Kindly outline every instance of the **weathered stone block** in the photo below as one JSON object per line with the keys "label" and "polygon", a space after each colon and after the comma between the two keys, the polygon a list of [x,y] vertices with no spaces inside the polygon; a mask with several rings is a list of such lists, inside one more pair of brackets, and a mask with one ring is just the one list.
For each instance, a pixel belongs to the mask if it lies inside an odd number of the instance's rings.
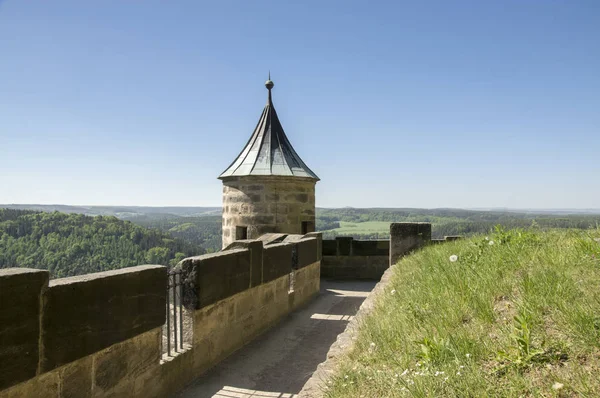
{"label": "weathered stone block", "polygon": [[246,240],[242,241],[235,241],[226,248],[226,250],[237,248],[248,249],[250,252],[250,260],[251,266],[250,270],[251,274],[251,287],[257,286],[261,284],[262,282],[263,254],[263,242],[259,240]]}
{"label": "weathered stone block", "polygon": [[321,261],[321,277],[327,278],[346,279],[356,279],[379,280],[388,267],[388,256],[358,256],[324,256]]}
{"label": "weathered stone block", "polygon": [[43,299],[42,322],[42,359],[41,370],[47,371],[136,336],[163,325],[165,321],[167,274],[166,267],[155,265],[147,265],[62,279],[52,280]]}
{"label": "weathered stone block", "polygon": [[307,203],[309,200],[309,196],[310,195],[302,193],[304,194],[297,194],[295,198],[296,201],[302,203]]}
{"label": "weathered stone block", "polygon": [[377,241],[352,241],[353,247],[353,255],[362,256],[375,255],[377,251]]}
{"label": "weathered stone block", "polygon": [[318,238],[310,238],[308,239],[303,239],[297,243],[298,259],[298,268],[302,268],[314,263],[318,261],[319,257]]}
{"label": "weathered stone block", "polygon": [[337,241],[335,240],[323,240],[322,243],[322,249],[323,247],[322,254],[324,256],[335,256],[337,253]]}
{"label": "weathered stone block", "polygon": [[271,244],[280,243],[285,239],[287,235],[286,234],[276,233],[265,233],[259,237],[259,240],[263,241],[264,246],[271,245]]}
{"label": "weathered stone block", "polygon": [[194,257],[186,258],[180,263],[184,272],[185,296],[184,301],[187,308],[199,309],[250,288],[251,280],[251,268],[250,249],[234,249],[221,252]]}
{"label": "weathered stone block", "polygon": [[390,261],[390,266],[396,264],[399,259],[410,252],[421,247],[430,242],[431,238],[431,223],[417,223],[403,222],[401,223],[392,223],[390,226],[390,253],[389,257]]}
{"label": "weathered stone block", "polygon": [[160,357],[160,343],[161,329],[156,329],[142,334],[117,345],[111,347],[97,354],[94,359],[94,389],[97,393],[98,388],[105,393],[119,391],[130,388],[129,383],[152,367],[158,365]]}
{"label": "weathered stone block", "polygon": [[74,362],[61,368],[59,373],[61,382],[61,398],[83,398],[92,397],[92,380],[93,356],[89,356]]}
{"label": "weathered stone block", "polygon": [[255,193],[248,193],[247,195],[249,200],[253,203],[257,203],[262,201],[263,198],[261,194]]}
{"label": "weathered stone block", "polygon": [[275,223],[275,217],[271,215],[261,215],[253,216],[247,215],[249,216],[240,216],[238,220],[243,225],[248,225],[248,226],[252,225],[261,224],[266,225],[271,225]]}
{"label": "weathered stone block", "polygon": [[[248,226],[249,238],[256,238],[260,236],[259,231],[253,230],[250,236],[251,228],[258,226],[270,226],[266,232],[301,233],[300,221],[311,221],[314,225],[314,181],[301,181],[296,178],[279,176],[245,176],[237,179],[226,180],[222,183],[230,188],[223,193],[224,215],[232,218],[230,225],[237,225]],[[230,231],[227,236],[223,228],[223,248],[236,238]],[[263,189],[258,189],[259,185]]]}
{"label": "weathered stone block", "polygon": [[6,390],[0,390],[0,398],[28,398],[32,397],[39,398],[60,398],[60,383],[58,371],[53,372],[49,372],[38,377],[36,377],[30,380],[14,386]]}
{"label": "weathered stone block", "polygon": [[292,258],[294,245],[285,243],[275,244],[266,247],[263,253],[263,283],[265,283],[276,279],[291,272],[292,268]]}
{"label": "weathered stone block", "polygon": [[385,256],[389,255],[389,241],[358,241],[354,240],[353,243],[353,255],[360,256]]}
{"label": "weathered stone block", "polygon": [[323,249],[323,244],[322,233],[320,232],[310,232],[306,234],[305,233],[304,238],[316,238],[318,242],[318,250],[317,252],[318,256],[318,261],[320,261],[322,257]]}
{"label": "weathered stone block", "polygon": [[37,369],[39,357],[39,338],[40,296],[48,284],[49,275],[48,271],[24,268],[11,268],[0,270],[0,390],[4,389],[35,376]]}
{"label": "weathered stone block", "polygon": [[352,246],[353,238],[351,237],[336,237],[337,247],[337,255],[345,256],[352,255]]}

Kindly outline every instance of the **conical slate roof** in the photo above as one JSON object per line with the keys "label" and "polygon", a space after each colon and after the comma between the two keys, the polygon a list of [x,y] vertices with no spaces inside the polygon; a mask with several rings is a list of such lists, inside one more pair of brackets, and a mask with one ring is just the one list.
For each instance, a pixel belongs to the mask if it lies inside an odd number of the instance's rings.
{"label": "conical slate roof", "polygon": [[319,177],[303,162],[292,146],[285,134],[272,102],[271,90],[275,84],[269,79],[265,84],[268,90],[268,100],[257,125],[249,141],[233,163],[217,178],[221,179],[229,177],[254,175],[259,176],[271,175],[276,176],[286,176],[312,178],[318,181]]}

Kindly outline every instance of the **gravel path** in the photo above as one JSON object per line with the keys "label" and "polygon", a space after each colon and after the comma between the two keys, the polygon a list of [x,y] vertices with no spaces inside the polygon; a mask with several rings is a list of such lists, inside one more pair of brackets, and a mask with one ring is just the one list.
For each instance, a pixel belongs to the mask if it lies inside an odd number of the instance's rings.
{"label": "gravel path", "polygon": [[356,312],[376,283],[372,281],[351,281],[335,282],[322,280],[320,295],[305,307],[298,310],[286,317],[276,326],[196,380],[192,385],[178,395],[179,398],[198,398],[219,397],[224,398],[269,397],[288,398],[295,397],[320,363],[325,361],[328,350]]}

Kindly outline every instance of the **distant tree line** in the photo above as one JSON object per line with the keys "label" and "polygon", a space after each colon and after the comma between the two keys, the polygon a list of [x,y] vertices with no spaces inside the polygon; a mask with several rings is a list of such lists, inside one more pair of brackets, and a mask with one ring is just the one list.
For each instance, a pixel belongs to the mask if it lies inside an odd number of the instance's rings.
{"label": "distant tree line", "polygon": [[79,214],[50,213],[5,209],[0,209],[0,268],[17,267],[25,267],[49,270],[53,278],[70,276],[115,269],[144,264],[173,265],[185,257],[205,253],[202,248],[186,241],[175,238],[156,229],[145,228],[112,216],[100,216],[92,217]]}
{"label": "distant tree line", "polygon": [[338,227],[320,229],[319,225],[329,225],[319,223],[320,218],[333,224],[333,220],[358,223],[369,221],[400,222],[432,222],[432,234],[434,238],[453,235],[471,235],[479,233],[488,233],[497,225],[501,225],[508,229],[515,228],[527,228],[531,227],[543,229],[560,228],[587,229],[600,227],[600,215],[565,215],[537,214],[491,211],[477,211],[454,209],[364,209],[344,208],[342,209],[317,209],[317,230],[322,231],[324,239],[332,239],[336,236],[352,236],[356,239],[389,239],[389,233],[376,232],[370,233],[351,233],[345,232],[339,233],[333,229]]}
{"label": "distant tree line", "polygon": [[[26,210],[0,209],[0,268],[15,266],[48,269],[55,278],[121,268],[145,263],[171,265],[188,256],[221,250],[221,216],[183,216],[175,214],[153,213],[134,216],[125,221],[112,216],[86,216],[81,214],[47,213]],[[332,239],[336,236],[352,236],[357,239],[389,239],[389,232],[359,233],[337,232],[341,222],[354,222],[378,221],[389,222],[415,221],[432,222],[433,237],[487,233],[497,224],[508,228],[574,228],[579,229],[598,228],[600,224],[600,215],[557,215],[475,211],[451,209],[345,209],[317,209],[316,230],[322,232],[325,239]]]}
{"label": "distant tree line", "polygon": [[158,214],[156,215],[147,215],[130,218],[130,221],[145,227],[158,229],[169,234],[173,237],[184,240],[192,245],[203,247],[208,252],[214,252],[220,250],[222,245],[222,216],[205,216],[197,217],[187,216],[183,217],[170,214]]}

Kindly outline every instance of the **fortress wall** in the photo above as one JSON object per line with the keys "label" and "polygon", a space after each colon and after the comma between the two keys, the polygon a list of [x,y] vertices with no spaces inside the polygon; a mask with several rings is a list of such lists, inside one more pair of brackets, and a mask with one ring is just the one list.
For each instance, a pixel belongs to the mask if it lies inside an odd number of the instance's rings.
{"label": "fortress wall", "polygon": [[423,222],[403,222],[399,223],[392,223],[390,226],[390,244],[389,265],[391,266],[396,264],[401,257],[431,242],[432,228],[431,223]]}
{"label": "fortress wall", "polygon": [[12,385],[31,378],[37,374],[39,355],[39,336],[40,332],[39,323],[41,307],[40,305],[42,292],[48,285],[49,275],[48,271],[23,268],[0,269],[0,391]]}
{"label": "fortress wall", "polygon": [[165,321],[167,278],[167,268],[159,265],[146,265],[117,270],[52,280],[42,299],[40,372],[45,372],[106,348],[116,343],[124,341],[163,325]]}
{"label": "fortress wall", "polygon": [[458,236],[446,236],[442,239],[431,239],[431,223],[424,223],[405,222],[401,223],[390,223],[390,240],[357,241],[350,237],[338,237],[334,240],[325,240],[321,242],[322,250],[321,276],[326,278],[349,279],[368,279],[379,280],[388,267],[395,264],[403,256],[429,243],[440,243],[462,238]]}
{"label": "fortress wall", "polygon": [[162,332],[166,309],[167,269],[161,266],[143,266],[50,281],[46,271],[14,268],[0,271],[0,398],[27,397],[153,397],[170,396],[213,366],[318,294],[321,256],[320,233],[307,236],[288,237],[288,241],[263,247],[263,241],[242,241],[233,243],[231,250],[182,260],[179,266],[184,270],[184,303],[193,320],[193,341],[185,351],[168,356],[161,354]]}
{"label": "fortress wall", "polygon": [[236,239],[236,226],[247,227],[247,239],[256,239],[266,233],[302,234],[302,221],[311,223],[313,232],[315,223],[315,181],[307,178],[272,176],[246,176],[242,177],[231,177],[223,181],[223,249]]}
{"label": "fortress wall", "polygon": [[388,267],[390,242],[389,240],[357,241],[350,237],[338,237],[334,240],[324,240],[322,243],[322,253],[323,257],[322,264],[321,276],[326,278],[347,279],[366,279],[379,280]]}
{"label": "fortress wall", "polygon": [[[230,245],[227,251],[214,255],[204,255],[186,259],[180,262],[185,274],[194,279],[188,282],[191,288],[185,305],[194,311],[193,357],[192,362],[199,373],[206,370],[249,342],[278,322],[281,318],[302,305],[318,294],[320,286],[320,263],[321,257],[319,251],[320,233],[313,237],[294,236],[293,241],[278,243],[263,247],[263,241],[237,241]],[[243,281],[249,286],[242,291],[230,288],[235,284],[221,283],[217,285],[215,275],[222,279],[224,275],[230,275],[229,280],[243,280],[238,275],[247,275],[250,269],[261,270],[260,279],[256,278],[257,283],[251,283],[252,277],[245,277]],[[233,272],[222,272],[217,269],[226,267],[224,260],[232,255],[237,256],[236,263],[244,265]],[[213,284],[208,293],[202,291]],[[208,297],[221,297],[217,301]],[[250,247],[256,252],[253,256]]]}
{"label": "fortress wall", "polygon": [[112,395],[121,388],[123,396],[128,396],[133,388],[135,377],[159,363],[161,352],[161,327],[165,321],[167,275],[165,266],[147,265],[117,270],[49,281],[47,271],[14,268],[0,271],[0,351],[3,366],[9,366],[9,370],[0,372],[0,397],[99,397]]}

